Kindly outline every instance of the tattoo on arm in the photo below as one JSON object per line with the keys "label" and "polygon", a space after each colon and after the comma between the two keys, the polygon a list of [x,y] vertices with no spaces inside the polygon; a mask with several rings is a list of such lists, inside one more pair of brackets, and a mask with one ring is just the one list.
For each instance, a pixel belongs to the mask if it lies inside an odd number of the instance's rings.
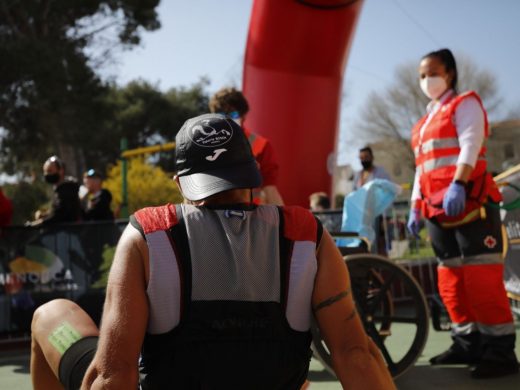
{"label": "tattoo on arm", "polygon": [[349,287],[348,289],[338,294],[323,301],[317,305],[313,308],[313,311],[316,312],[326,307],[331,305],[340,300],[346,297],[350,294],[351,289]]}

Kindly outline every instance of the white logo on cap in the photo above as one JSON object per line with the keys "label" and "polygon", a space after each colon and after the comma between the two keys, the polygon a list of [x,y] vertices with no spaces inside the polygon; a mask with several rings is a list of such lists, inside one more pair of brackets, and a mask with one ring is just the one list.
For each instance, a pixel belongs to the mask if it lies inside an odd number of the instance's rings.
{"label": "white logo on cap", "polygon": [[227,151],[227,149],[226,149],[222,148],[224,149],[217,149],[213,151],[213,155],[206,156],[206,160],[211,161],[215,161],[222,153]]}
{"label": "white logo on cap", "polygon": [[233,130],[231,126],[226,129],[222,129],[218,130],[211,126],[211,120],[202,120],[195,125],[189,130],[188,134],[190,138],[193,142],[199,146],[204,147],[215,147],[220,146],[228,142],[231,138],[233,134]]}

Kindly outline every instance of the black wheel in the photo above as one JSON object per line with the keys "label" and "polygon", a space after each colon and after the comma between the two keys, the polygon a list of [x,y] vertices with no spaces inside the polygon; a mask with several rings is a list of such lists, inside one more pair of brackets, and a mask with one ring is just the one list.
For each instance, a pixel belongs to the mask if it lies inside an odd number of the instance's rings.
{"label": "black wheel", "polygon": [[[427,302],[421,288],[415,280],[405,269],[381,256],[366,254],[345,256],[345,260],[349,270],[353,292],[358,312],[368,335],[372,338],[381,351],[391,374],[394,378],[400,375],[413,365],[420,355],[427,340],[429,326]],[[323,363],[327,370],[333,373],[330,354],[319,333],[318,327],[314,323],[312,327],[313,339],[313,349],[315,357]]]}

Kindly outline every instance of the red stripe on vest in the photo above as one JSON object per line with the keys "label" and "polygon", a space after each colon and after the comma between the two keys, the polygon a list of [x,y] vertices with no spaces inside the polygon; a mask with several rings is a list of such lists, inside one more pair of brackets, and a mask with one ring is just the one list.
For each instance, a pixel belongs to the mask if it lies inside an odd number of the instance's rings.
{"label": "red stripe on vest", "polygon": [[244,132],[251,146],[254,157],[257,158],[263,151],[267,143],[267,139],[255,133],[253,133],[246,129],[244,129]]}
{"label": "red stripe on vest", "polygon": [[167,230],[178,223],[176,214],[175,205],[171,204],[167,204],[167,205],[155,207],[149,207],[141,209],[133,214],[143,229],[144,233],[146,234],[161,230]]}
{"label": "red stripe on vest", "polygon": [[283,208],[284,217],[285,221],[284,226],[284,235],[287,239],[295,241],[309,241],[316,242],[317,237],[317,223],[314,217],[310,211],[299,206],[289,206]]}

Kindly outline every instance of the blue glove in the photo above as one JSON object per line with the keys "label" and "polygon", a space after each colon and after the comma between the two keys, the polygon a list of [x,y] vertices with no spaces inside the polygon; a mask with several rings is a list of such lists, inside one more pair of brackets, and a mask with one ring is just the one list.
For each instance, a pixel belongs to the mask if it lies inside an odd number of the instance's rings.
{"label": "blue glove", "polygon": [[409,218],[407,225],[407,227],[409,231],[414,237],[419,238],[420,225],[420,209],[411,208]]}
{"label": "blue glove", "polygon": [[460,183],[452,182],[444,196],[443,201],[443,208],[446,215],[452,217],[456,216],[460,214],[464,211],[465,207],[466,193],[464,185]]}

